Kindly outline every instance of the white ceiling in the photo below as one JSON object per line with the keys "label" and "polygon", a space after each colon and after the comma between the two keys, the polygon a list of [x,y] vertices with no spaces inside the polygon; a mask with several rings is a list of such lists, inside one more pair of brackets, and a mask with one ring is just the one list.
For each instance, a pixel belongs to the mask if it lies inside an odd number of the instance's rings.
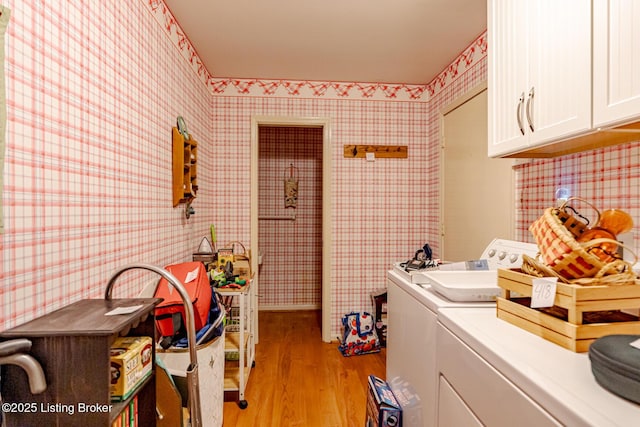
{"label": "white ceiling", "polygon": [[210,73],[215,77],[250,78],[296,80],[423,84],[429,83],[486,29],[486,0],[214,0],[164,0]]}

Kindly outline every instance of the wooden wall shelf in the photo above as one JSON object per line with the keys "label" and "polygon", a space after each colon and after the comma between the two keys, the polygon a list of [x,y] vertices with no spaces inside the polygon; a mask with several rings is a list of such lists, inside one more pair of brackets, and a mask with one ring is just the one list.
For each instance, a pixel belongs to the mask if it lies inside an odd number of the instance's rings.
{"label": "wooden wall shelf", "polygon": [[185,139],[177,128],[173,126],[172,131],[172,169],[173,183],[172,187],[173,199],[173,207],[177,206],[180,202],[188,202],[194,199],[198,190],[197,171],[198,143],[189,134],[189,139]]}

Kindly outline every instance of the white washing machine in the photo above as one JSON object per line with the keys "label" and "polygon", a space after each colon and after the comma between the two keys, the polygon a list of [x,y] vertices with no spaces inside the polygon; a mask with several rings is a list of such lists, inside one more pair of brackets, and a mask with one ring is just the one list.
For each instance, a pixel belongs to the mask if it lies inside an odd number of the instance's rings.
{"label": "white washing machine", "polygon": [[[487,247],[479,259],[486,259],[490,271],[443,271],[433,270],[408,274],[398,265],[388,272],[387,279],[388,292],[387,311],[388,320],[387,331],[387,380],[395,391],[408,391],[416,395],[419,401],[407,408],[403,408],[403,427],[436,427],[436,416],[438,384],[435,349],[438,312],[441,307],[469,307],[482,308],[495,311],[495,303],[493,299],[497,290],[497,268],[518,268],[522,263],[522,253],[534,257],[539,250],[535,244],[499,239],[494,239]],[[442,293],[449,295],[449,298],[435,291],[433,284],[437,281]]]}

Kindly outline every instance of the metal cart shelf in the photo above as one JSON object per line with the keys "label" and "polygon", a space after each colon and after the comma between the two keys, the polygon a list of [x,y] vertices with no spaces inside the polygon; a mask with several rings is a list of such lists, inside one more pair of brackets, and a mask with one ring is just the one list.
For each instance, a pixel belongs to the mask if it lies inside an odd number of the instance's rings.
{"label": "metal cart shelf", "polygon": [[246,386],[252,369],[255,365],[255,345],[253,329],[254,323],[253,288],[252,290],[251,282],[239,289],[229,288],[217,288],[227,310],[227,324],[225,328],[225,369],[224,392],[238,392],[238,404],[241,409],[245,409],[248,405],[245,395]]}

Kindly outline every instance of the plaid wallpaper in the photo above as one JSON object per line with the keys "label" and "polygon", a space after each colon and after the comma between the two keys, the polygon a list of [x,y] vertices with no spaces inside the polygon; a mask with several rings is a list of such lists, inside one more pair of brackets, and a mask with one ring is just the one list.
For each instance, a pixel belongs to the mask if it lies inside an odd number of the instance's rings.
{"label": "plaid wallpaper", "polygon": [[[593,151],[565,156],[553,159],[533,160],[516,168],[516,239],[534,242],[531,234],[528,230],[529,225],[541,215],[544,209],[556,204],[556,191],[561,188],[568,190],[569,195],[582,198],[594,205],[600,211],[611,208],[623,209],[634,218],[635,226],[633,230],[635,251],[638,252],[638,234],[640,230],[640,141],[599,149]],[[593,217],[594,213],[585,204],[576,204],[577,209],[585,209],[584,213]]]}
{"label": "plaid wallpaper", "polygon": [[[6,329],[82,298],[101,298],[109,278],[120,266],[135,262],[163,265],[190,259],[212,219],[213,191],[211,128],[211,92],[153,16],[148,2],[111,0],[77,2],[8,0],[3,3],[11,9],[6,48],[8,130],[3,192],[5,232],[0,238],[0,329]],[[182,209],[171,207],[171,129],[178,115],[183,115],[191,132],[200,143],[200,196],[194,204],[197,214],[187,222]],[[153,273],[128,271],[116,284],[114,296],[135,296],[143,285],[156,280]]]}
{"label": "plaid wallpaper", "polygon": [[[330,188],[333,210],[332,333],[337,336],[342,314],[352,310],[372,310],[370,292],[385,286],[385,274],[392,262],[406,259],[427,241],[438,255],[439,207],[439,109],[486,80],[486,34],[482,34],[439,75],[426,85],[284,81],[215,77],[215,70],[206,70],[177,23],[161,0],[83,2],[8,0],[4,4],[13,10],[7,33],[7,144],[3,196],[6,232],[0,238],[0,329],[11,327],[82,298],[101,298],[108,280],[117,268],[135,261],[161,265],[189,260],[212,223],[217,226],[219,243],[238,239],[250,247],[250,119],[253,114],[331,118],[333,181]],[[316,135],[302,135],[308,142],[300,146],[297,132],[262,134],[260,215],[282,212],[281,176],[290,162],[300,169],[299,219],[294,223],[260,224],[260,240],[266,244],[260,300],[261,305],[311,306],[319,304],[319,265],[303,256],[318,236],[318,156],[322,156]],[[561,185],[601,206],[626,208],[637,219],[640,161],[637,142],[622,146],[519,165],[516,169],[517,238],[531,241],[526,228],[554,198],[555,188]],[[190,131],[199,144],[198,179],[201,188],[193,206],[197,214],[186,220],[183,206],[171,206],[171,129],[178,115],[184,116]],[[408,145],[408,159],[345,159],[342,154],[344,144]],[[156,277],[145,272],[128,272],[117,283],[114,296],[133,296]],[[279,140],[277,150],[269,142]]]}
{"label": "plaid wallpaper", "polygon": [[[421,184],[422,177],[438,166],[428,162],[427,127],[427,110],[425,102],[370,101],[358,100],[265,98],[248,96],[236,97],[216,96],[214,100],[214,144],[219,168],[229,174],[228,185],[221,188],[227,208],[215,216],[221,230],[233,230],[244,242],[249,239],[250,152],[250,117],[254,115],[330,117],[332,124],[332,140],[333,182],[330,189],[321,189],[332,193],[333,241],[333,270],[331,274],[333,293],[332,310],[337,334],[341,315],[351,310],[370,309],[371,301],[368,292],[385,286],[385,275],[392,262],[406,258],[423,244],[428,235],[428,198],[437,199],[437,190]],[[303,305],[319,303],[319,289],[302,296],[294,295],[299,289],[293,278],[275,278],[295,268],[296,257],[278,262],[277,253],[303,253],[309,250],[307,235],[317,233],[315,225],[303,230],[304,222],[287,223],[260,221],[260,232],[270,234],[299,233],[298,237],[275,246],[271,237],[263,237],[265,260],[263,267],[266,283],[260,282],[259,303],[274,305],[298,304]],[[373,163],[343,157],[343,144],[401,144],[409,146],[409,159],[379,159]],[[275,163],[272,180],[277,180],[276,186],[280,185],[285,166],[292,162],[293,153],[286,153],[265,161]],[[260,206],[267,213],[282,213],[282,206],[274,206],[273,212],[268,212],[269,199],[277,203],[282,200],[281,188],[275,188],[275,196],[261,195]],[[301,189],[299,197],[300,210],[312,194],[303,188],[308,179],[305,165],[301,165]]]}

